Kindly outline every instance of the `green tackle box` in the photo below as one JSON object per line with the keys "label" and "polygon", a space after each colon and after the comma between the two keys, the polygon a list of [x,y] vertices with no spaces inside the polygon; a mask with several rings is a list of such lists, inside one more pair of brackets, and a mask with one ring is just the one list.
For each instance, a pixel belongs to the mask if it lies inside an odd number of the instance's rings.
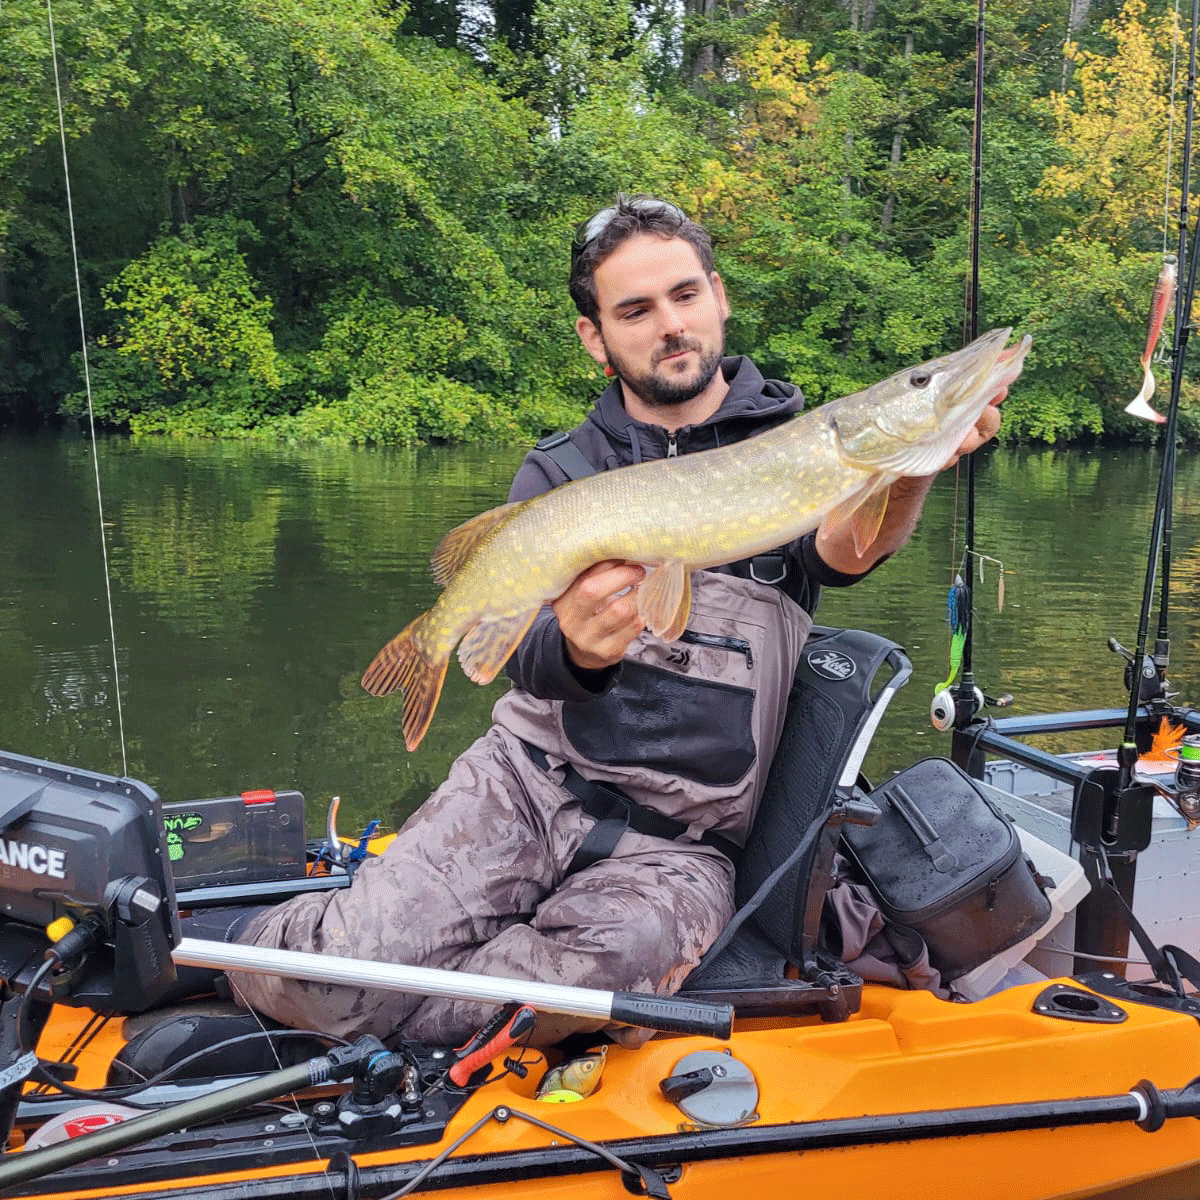
{"label": "green tackle box", "polygon": [[165,844],[177,890],[304,877],[306,856],[305,805],[303,794],[294,790],[273,791],[264,789],[244,792],[237,796],[162,805]]}

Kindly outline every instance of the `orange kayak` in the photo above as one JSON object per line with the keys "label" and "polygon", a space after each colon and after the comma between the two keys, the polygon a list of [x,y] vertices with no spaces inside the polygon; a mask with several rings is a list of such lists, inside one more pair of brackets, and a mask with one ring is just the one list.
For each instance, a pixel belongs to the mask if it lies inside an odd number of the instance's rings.
{"label": "orange kayak", "polygon": [[[730,1040],[659,1035],[638,1051],[609,1047],[600,1083],[589,1095],[564,1103],[534,1097],[549,1064],[542,1052],[509,1050],[492,1064],[494,1079],[464,1091],[435,1090],[387,1131],[358,1140],[333,1133],[313,1115],[337,1103],[340,1087],[306,1088],[208,1126],[191,1127],[5,1188],[3,1195],[73,1197],[389,1196],[422,1175],[415,1188],[457,1197],[625,1196],[630,1170],[652,1173],[636,1186],[683,1200],[753,1194],[810,1195],[837,1188],[863,1195],[922,1196],[941,1186],[974,1198],[1193,1196],[1200,1192],[1200,1128],[1191,1116],[1165,1115],[1200,1069],[1200,1024],[1195,1016],[1140,1003],[1116,1002],[1064,982],[1018,986],[973,1004],[949,1003],[926,993],[866,987],[860,1011],[845,1022],[763,1020],[738,1022]],[[74,1062],[78,1088],[100,1087],[134,1017],[97,1022],[86,1010],[61,1007],[55,1009],[38,1046],[44,1060]],[[686,1081],[664,1091],[663,1082],[714,1070],[729,1083],[722,1097],[709,1085],[689,1094]],[[35,1132],[27,1100],[14,1133],[17,1142]],[[5,1166],[40,1153],[36,1148],[7,1154]]]}

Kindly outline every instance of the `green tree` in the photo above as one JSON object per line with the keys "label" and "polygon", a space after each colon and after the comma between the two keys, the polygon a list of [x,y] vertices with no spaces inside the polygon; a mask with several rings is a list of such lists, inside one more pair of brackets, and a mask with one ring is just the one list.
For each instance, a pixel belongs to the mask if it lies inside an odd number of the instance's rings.
{"label": "green tree", "polygon": [[1067,93],[1053,92],[1042,102],[1055,134],[1055,154],[1043,172],[1036,196],[1042,206],[1038,242],[1017,244],[1016,253],[1026,259],[1027,328],[1035,338],[1035,355],[1007,420],[1016,432],[1048,441],[1114,431],[1134,437],[1151,435],[1149,427],[1122,412],[1141,384],[1140,365],[1150,293],[1159,269],[1164,240],[1167,145],[1170,111],[1173,18],[1147,16],[1142,0],[1127,0],[1117,16],[1100,24],[1097,32],[1109,42],[1104,50],[1069,49],[1075,68]]}

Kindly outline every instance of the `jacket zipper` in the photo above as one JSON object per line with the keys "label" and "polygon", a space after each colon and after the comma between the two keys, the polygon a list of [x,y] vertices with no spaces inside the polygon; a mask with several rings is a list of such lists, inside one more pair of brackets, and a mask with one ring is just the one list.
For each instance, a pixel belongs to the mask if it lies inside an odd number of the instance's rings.
{"label": "jacket zipper", "polygon": [[713,648],[726,650],[744,655],[748,669],[753,669],[753,660],[751,643],[747,640],[723,635],[717,635],[701,633],[690,630],[685,630],[679,640],[684,642]]}
{"label": "jacket zipper", "polygon": [[670,433],[668,438],[666,458],[678,457],[678,447],[675,433]]}

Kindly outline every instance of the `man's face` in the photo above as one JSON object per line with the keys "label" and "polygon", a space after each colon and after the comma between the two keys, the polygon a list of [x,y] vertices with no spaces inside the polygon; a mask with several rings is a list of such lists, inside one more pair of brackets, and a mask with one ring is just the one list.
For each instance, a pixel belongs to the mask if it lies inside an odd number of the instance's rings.
{"label": "man's face", "polygon": [[683,404],[704,392],[715,379],[724,349],[724,323],[729,311],[719,276],[706,274],[693,246],[682,240],[643,232],[626,240],[596,268],[594,280],[599,312],[599,327],[583,318],[576,324],[585,345],[598,361],[607,361],[626,387],[650,408]]}

